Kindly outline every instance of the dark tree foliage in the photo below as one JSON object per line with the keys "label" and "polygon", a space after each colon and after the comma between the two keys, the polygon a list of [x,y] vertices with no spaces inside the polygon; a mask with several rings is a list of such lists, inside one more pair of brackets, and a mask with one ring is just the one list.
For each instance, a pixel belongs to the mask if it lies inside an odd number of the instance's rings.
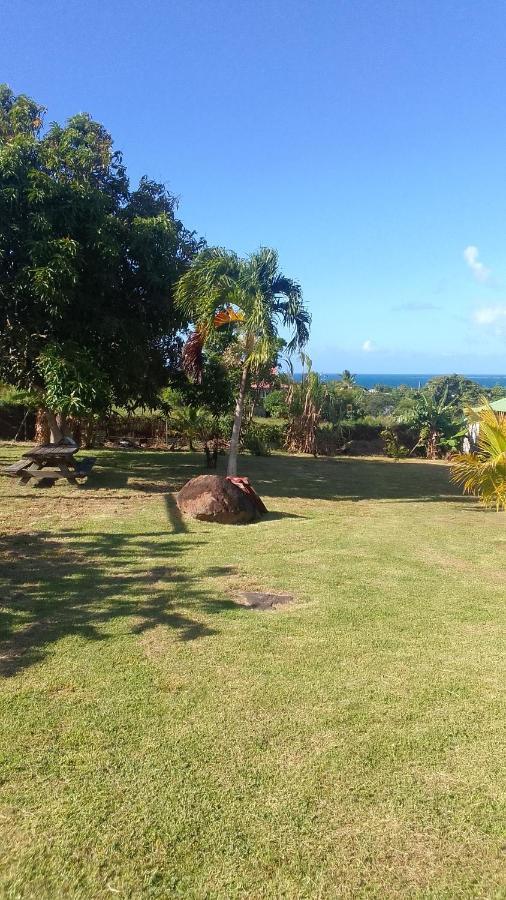
{"label": "dark tree foliage", "polygon": [[173,304],[174,285],[202,244],[176,217],[176,201],[163,186],[143,177],[137,189],[131,192],[121,154],[114,150],[110,134],[87,114],[74,115],[64,126],[53,124],[43,131],[44,109],[28,97],[15,95],[5,86],[0,86],[0,378],[19,387],[40,390],[55,412],[81,413],[104,403],[104,397],[121,404],[155,403],[158,389],[166,380],[167,369],[180,355],[179,331],[186,326],[185,316]]}

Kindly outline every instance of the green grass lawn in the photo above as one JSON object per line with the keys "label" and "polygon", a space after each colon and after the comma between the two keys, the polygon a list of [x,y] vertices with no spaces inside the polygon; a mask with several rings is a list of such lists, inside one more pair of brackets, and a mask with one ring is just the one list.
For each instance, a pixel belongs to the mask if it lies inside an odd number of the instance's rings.
{"label": "green grass lawn", "polygon": [[[239,471],[250,476],[271,511],[266,519],[249,527],[218,526],[181,520],[172,493],[202,467],[197,455],[141,452],[102,452],[87,486],[24,487],[10,479],[0,479],[1,688],[0,895],[7,898],[183,897],[188,898],[411,898],[506,897],[504,688],[505,682],[506,518],[461,497],[449,483],[445,464],[362,459],[244,458]],[[268,612],[252,611],[233,603],[238,591],[250,588],[293,593],[296,604]],[[19,457],[20,447],[1,445],[0,463]]]}

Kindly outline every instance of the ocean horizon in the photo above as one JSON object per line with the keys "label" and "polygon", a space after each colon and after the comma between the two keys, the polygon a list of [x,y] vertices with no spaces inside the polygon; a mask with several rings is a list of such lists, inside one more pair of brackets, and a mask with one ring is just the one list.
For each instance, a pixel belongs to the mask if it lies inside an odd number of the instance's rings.
{"label": "ocean horizon", "polygon": [[[425,374],[399,374],[385,373],[363,374],[358,373],[353,375],[357,384],[363,388],[370,389],[378,385],[384,385],[390,387],[398,387],[402,385],[413,388],[423,387],[431,378],[438,377],[439,373]],[[465,374],[464,377],[476,382],[486,388],[497,386],[506,387],[506,375],[485,375]],[[341,373],[318,373],[324,381],[338,381],[341,377]],[[300,381],[302,373],[294,373],[295,380]]]}

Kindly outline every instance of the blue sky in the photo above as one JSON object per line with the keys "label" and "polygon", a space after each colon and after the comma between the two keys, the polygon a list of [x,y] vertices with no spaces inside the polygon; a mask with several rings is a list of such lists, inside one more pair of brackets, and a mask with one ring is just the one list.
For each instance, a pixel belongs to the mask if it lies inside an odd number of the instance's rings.
{"label": "blue sky", "polygon": [[134,180],[144,173],[166,183],[181,199],[181,218],[209,241],[247,254],[262,244],[278,248],[284,272],[300,280],[314,316],[310,352],[319,371],[396,372],[506,373],[506,52],[506,7],[504,2],[419,0],[180,0],[3,0],[0,39],[0,76],[17,92],[27,92],[48,107],[48,120],[61,120],[86,109],[110,130]]}

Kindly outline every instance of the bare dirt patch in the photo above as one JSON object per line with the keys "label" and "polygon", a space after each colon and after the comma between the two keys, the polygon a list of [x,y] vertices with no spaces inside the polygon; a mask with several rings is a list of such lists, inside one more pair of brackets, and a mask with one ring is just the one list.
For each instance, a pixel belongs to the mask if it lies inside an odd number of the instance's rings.
{"label": "bare dirt patch", "polygon": [[248,608],[265,611],[275,609],[280,606],[283,606],[294,602],[294,597],[289,594],[277,594],[255,591],[246,591],[240,593],[236,599],[237,603]]}

